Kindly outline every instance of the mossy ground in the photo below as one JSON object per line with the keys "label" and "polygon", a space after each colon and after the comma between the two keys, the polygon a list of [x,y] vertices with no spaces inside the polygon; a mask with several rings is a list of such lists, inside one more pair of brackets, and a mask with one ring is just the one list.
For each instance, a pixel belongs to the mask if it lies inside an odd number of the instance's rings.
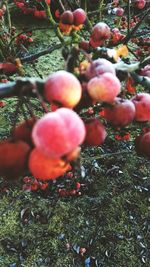
{"label": "mossy ground", "polygon": [[[77,168],[74,173],[74,177],[70,179],[66,176],[50,184],[47,190],[43,191],[39,190],[35,192],[24,192],[22,189],[22,179],[16,184],[11,184],[7,190],[1,190],[0,201],[0,267],[34,267],[38,266],[65,267],[101,267],[148,267],[150,259],[149,248],[149,236],[150,200],[149,196],[150,184],[150,165],[148,160],[138,157],[134,152],[133,142],[118,142],[108,137],[104,147],[92,149],[83,148],[80,162],[81,170]],[[43,77],[47,76],[51,72],[63,68],[64,64],[61,56],[61,52],[59,51],[40,58],[35,66]],[[9,135],[11,130],[11,126],[14,120],[14,114],[16,99],[5,99],[6,106],[0,109],[0,133],[1,139]],[[60,197],[57,189],[67,187],[74,188],[76,182],[81,182],[81,195],[68,197]],[[41,38],[43,39],[43,31],[36,31],[35,36],[36,42],[31,51],[38,49]],[[41,48],[46,47],[49,39],[54,38],[49,31],[44,31],[44,39]],[[29,64],[25,65],[26,75],[37,76],[35,69]],[[82,255],[80,248],[86,248],[86,252]],[[41,109],[37,108],[36,112],[41,114]],[[19,121],[23,118],[21,114]]]}

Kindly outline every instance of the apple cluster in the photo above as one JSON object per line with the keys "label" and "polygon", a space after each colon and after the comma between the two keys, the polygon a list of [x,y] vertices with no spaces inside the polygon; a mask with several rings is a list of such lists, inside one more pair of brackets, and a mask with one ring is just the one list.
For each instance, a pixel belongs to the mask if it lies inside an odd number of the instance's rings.
{"label": "apple cluster", "polygon": [[[125,99],[120,97],[121,89],[121,84],[116,75],[115,64],[113,64],[105,58],[100,58],[86,63],[83,72],[82,68],[78,79],[75,75],[64,70],[58,71],[48,76],[44,83],[43,92],[44,100],[51,106],[55,106],[55,111],[48,112],[43,117],[39,118],[33,117],[19,124],[13,129],[11,138],[0,142],[0,175],[7,179],[15,179],[25,174],[28,169],[36,179],[44,181],[57,178],[62,175],[71,170],[71,162],[77,159],[80,153],[80,145],[95,146],[102,145],[106,138],[107,132],[105,127],[99,117],[94,117],[82,120],[77,112],[98,103],[103,106],[105,125],[110,124],[114,127],[125,127],[134,121],[145,122],[150,122],[150,94],[146,93],[138,93],[130,99]],[[136,149],[143,155],[150,156],[149,148],[150,138],[150,131],[146,131],[136,139]]]}
{"label": "apple cluster", "polygon": [[63,33],[69,34],[72,30],[80,30],[83,26],[86,20],[86,12],[81,8],[79,8],[73,11],[69,10],[64,11],[60,17],[60,20],[59,27]]}
{"label": "apple cluster", "polygon": [[56,111],[45,114],[41,119],[30,119],[20,124],[13,130],[13,134],[11,139],[0,142],[0,175],[7,179],[15,179],[24,174],[24,173],[28,168],[33,176],[38,179],[44,180],[55,179],[71,169],[69,161],[71,161],[78,156],[80,150],[79,146],[83,143],[85,136],[85,127],[83,122],[76,112],[67,108],[61,108]]}

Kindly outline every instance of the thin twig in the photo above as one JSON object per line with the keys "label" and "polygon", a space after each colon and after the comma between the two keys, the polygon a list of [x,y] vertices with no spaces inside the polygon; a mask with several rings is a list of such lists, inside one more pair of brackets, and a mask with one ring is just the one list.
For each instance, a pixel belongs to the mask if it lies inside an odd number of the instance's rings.
{"label": "thin twig", "polygon": [[126,36],[126,37],[123,42],[123,44],[127,44],[130,40],[141,25],[143,21],[148,15],[150,12],[150,8],[149,8],[138,23],[136,25],[133,29],[131,32],[130,30],[130,34]]}
{"label": "thin twig", "polygon": [[131,15],[130,8],[130,0],[128,0],[127,7],[127,19],[128,27],[127,25],[128,36],[130,33],[130,19]]}

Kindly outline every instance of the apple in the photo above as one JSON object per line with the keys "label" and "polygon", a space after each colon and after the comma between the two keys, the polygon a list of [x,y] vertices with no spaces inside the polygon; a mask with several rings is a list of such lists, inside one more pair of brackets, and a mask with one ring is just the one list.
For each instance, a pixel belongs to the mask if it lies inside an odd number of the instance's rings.
{"label": "apple", "polygon": [[74,20],[73,12],[69,10],[67,10],[63,12],[60,18],[61,22],[64,24],[72,25]]}
{"label": "apple", "polygon": [[135,0],[135,6],[139,9],[143,9],[145,7],[146,3],[146,1],[144,0]]}
{"label": "apple", "polygon": [[59,159],[53,159],[49,157],[44,154],[39,150],[36,148],[32,150],[32,151],[29,158],[29,169],[34,177],[37,179],[44,180],[42,181],[49,180],[53,180],[65,174],[65,172],[69,171],[71,168],[70,164],[63,160]]}
{"label": "apple", "polygon": [[123,99],[118,97],[116,97],[112,106],[110,107],[105,107],[104,110],[104,116],[106,120],[114,126],[124,127],[125,126],[129,124],[134,120],[135,114],[135,107],[132,101],[127,99]]}
{"label": "apple", "polygon": [[150,94],[146,93],[139,93],[132,98],[132,102],[134,103],[136,111],[135,118],[136,121],[140,121],[142,122],[146,121],[150,121]]}
{"label": "apple", "polygon": [[105,73],[108,72],[112,73],[112,74],[116,75],[115,69],[112,63],[106,59],[104,58],[100,58],[98,59],[93,61],[87,68],[85,74],[86,78],[89,80],[94,77]]}
{"label": "apple", "polygon": [[27,163],[30,151],[30,146],[26,143],[22,141],[16,141],[6,140],[0,142],[0,176],[2,176],[6,179],[16,179],[23,175],[27,167]]}
{"label": "apple", "polygon": [[89,146],[96,146],[101,145],[104,141],[107,135],[104,125],[100,122],[100,120],[96,118],[91,118],[93,119],[90,119],[86,121],[85,122],[86,134],[85,141],[84,143]]}
{"label": "apple", "polygon": [[66,71],[63,70],[59,71],[58,71],[53,74],[49,76],[45,82],[44,91],[44,96],[47,102],[57,104],[60,106],[68,107],[69,108],[73,108],[77,105],[81,98],[82,90],[81,85],[78,79],[72,74]]}
{"label": "apple", "polygon": [[145,156],[150,157],[150,130],[149,132],[142,134],[136,138],[136,142],[135,143],[136,147],[136,151],[141,155]]}
{"label": "apple", "polygon": [[124,9],[120,7],[117,7],[113,9],[112,12],[114,14],[117,16],[122,17],[124,13]]}
{"label": "apple", "polygon": [[52,158],[59,158],[64,156],[69,153],[78,146],[83,143],[85,136],[85,127],[83,122],[76,112],[67,108],[60,108],[53,112],[48,113],[36,122],[33,128],[32,134],[32,138],[35,145],[43,153]]}
{"label": "apple", "polygon": [[33,145],[32,139],[31,136],[33,127],[36,121],[36,118],[32,118],[28,119],[19,124],[14,128],[12,132],[12,136],[14,140],[21,140],[27,143],[31,146]]}
{"label": "apple", "polygon": [[102,22],[97,23],[94,27],[93,27],[90,39],[90,45],[94,48],[98,47],[99,46],[104,44],[105,40],[109,39],[111,35],[111,32],[109,27],[106,23]]}
{"label": "apple", "polygon": [[111,73],[106,72],[106,73],[103,74],[97,77],[92,78],[88,83],[87,86],[88,92],[92,99],[98,102],[104,102],[109,103],[113,102],[116,96],[120,93],[121,89],[121,85],[119,79]]}
{"label": "apple", "polygon": [[74,23],[72,23],[76,26],[80,26],[78,25],[84,24],[84,23],[86,19],[86,12],[81,8],[79,8],[73,11]]}
{"label": "apple", "polygon": [[83,40],[79,42],[79,48],[82,49],[88,53],[90,52],[90,48],[89,41]]}

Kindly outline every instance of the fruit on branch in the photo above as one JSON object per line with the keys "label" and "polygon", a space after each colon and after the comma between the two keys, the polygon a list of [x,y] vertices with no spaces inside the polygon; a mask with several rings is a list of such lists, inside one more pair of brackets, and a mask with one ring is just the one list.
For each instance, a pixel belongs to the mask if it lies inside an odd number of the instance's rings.
{"label": "fruit on branch", "polygon": [[119,79],[111,73],[106,72],[100,76],[92,78],[88,83],[87,85],[89,96],[90,94],[91,98],[97,102],[101,102],[112,103],[117,95],[119,94],[121,89],[121,85]]}
{"label": "fruit on branch", "polygon": [[33,146],[33,144],[31,136],[33,127],[36,121],[36,118],[32,118],[28,119],[19,124],[14,128],[12,132],[12,136],[14,140],[21,140],[27,143],[31,146]]}
{"label": "fruit on branch", "polygon": [[47,101],[51,103],[57,104],[58,106],[62,106],[70,108],[74,108],[78,103],[80,101],[81,97],[82,90],[81,85],[78,79],[72,74],[66,71],[62,70],[60,71],[58,71],[49,76],[45,82],[44,91],[44,96]]}
{"label": "fruit on branch", "polygon": [[140,122],[150,121],[150,94],[146,93],[140,93],[136,95],[132,98],[132,102],[134,103],[136,111],[135,118],[136,121],[142,121]]}
{"label": "fruit on branch", "polygon": [[89,53],[90,52],[90,48],[89,41],[83,40],[80,42],[79,43],[79,48],[84,50],[85,52]]}
{"label": "fruit on branch", "polygon": [[64,24],[72,25],[74,20],[73,12],[69,11],[71,10],[68,10],[64,11],[60,18],[61,22]]}
{"label": "fruit on branch", "polygon": [[143,68],[141,70],[140,75],[148,77],[150,77],[150,64],[147,65]]}
{"label": "fruit on branch", "polygon": [[59,159],[53,159],[49,157],[44,154],[39,150],[36,148],[32,150],[32,151],[29,158],[29,169],[34,177],[41,180],[52,180],[57,178],[65,174],[65,172],[69,171],[71,168],[70,164],[63,160]]}
{"label": "fruit on branch", "polygon": [[112,12],[114,14],[117,16],[122,17],[124,13],[124,9],[120,7],[117,7],[113,9]]}
{"label": "fruit on branch", "polygon": [[90,119],[86,121],[85,122],[86,131],[85,144],[89,146],[94,146],[101,145],[104,141],[107,135],[104,125],[100,122],[100,120],[96,118],[91,118],[93,119]]}
{"label": "fruit on branch", "polygon": [[135,114],[135,107],[132,101],[127,99],[123,99],[118,97],[116,97],[114,102],[112,106],[110,107],[105,107],[104,110],[104,116],[106,120],[114,126],[116,126],[123,127],[129,124],[134,120]]}
{"label": "fruit on branch", "polygon": [[135,146],[136,152],[140,155],[150,157],[150,131],[147,132],[142,134],[136,137],[135,142]]}
{"label": "fruit on branch", "polygon": [[61,31],[65,34],[71,34],[69,33],[73,30],[80,30],[82,27],[86,19],[86,14],[84,10],[80,8],[79,8],[72,12],[70,10],[64,11],[60,18],[59,27]]}
{"label": "fruit on branch", "polygon": [[125,37],[125,35],[121,33],[119,29],[117,28],[113,28],[111,31],[111,38],[110,42],[111,44],[115,44],[124,39]]}
{"label": "fruit on branch", "polygon": [[110,28],[109,27],[106,23],[102,22],[97,23],[94,27],[93,26],[92,33],[90,39],[90,45],[95,48],[104,44],[105,41],[110,38],[111,34]]}
{"label": "fruit on branch", "polygon": [[73,11],[74,22],[72,23],[76,26],[78,26],[84,24],[84,23],[86,19],[86,13],[83,9],[79,8]]}
{"label": "fruit on branch", "polygon": [[0,176],[2,176],[7,179],[16,179],[20,176],[23,175],[27,167],[27,164],[30,151],[30,146],[26,143],[22,141],[18,141],[14,142],[9,140],[5,140],[0,142]]}
{"label": "fruit on branch", "polygon": [[3,62],[5,63],[0,63],[0,72],[2,70],[3,73],[7,75],[12,75],[16,73],[17,71],[17,66],[14,64],[10,62]]}
{"label": "fruit on branch", "polygon": [[32,135],[33,141],[36,147],[40,149],[42,152],[50,157],[55,158],[59,158],[69,153],[78,146],[83,143],[85,136],[85,127],[83,122],[76,112],[66,108],[60,108],[54,112],[48,113],[38,120],[33,128]]}
{"label": "fruit on branch", "polygon": [[144,8],[146,4],[146,0],[135,0],[134,5],[135,3],[135,6],[139,9],[143,9]]}
{"label": "fruit on branch", "polygon": [[105,73],[107,72],[111,73],[115,75],[116,74],[114,66],[111,62],[104,58],[100,58],[98,59],[93,61],[87,68],[85,74],[86,78],[89,80],[94,77]]}

